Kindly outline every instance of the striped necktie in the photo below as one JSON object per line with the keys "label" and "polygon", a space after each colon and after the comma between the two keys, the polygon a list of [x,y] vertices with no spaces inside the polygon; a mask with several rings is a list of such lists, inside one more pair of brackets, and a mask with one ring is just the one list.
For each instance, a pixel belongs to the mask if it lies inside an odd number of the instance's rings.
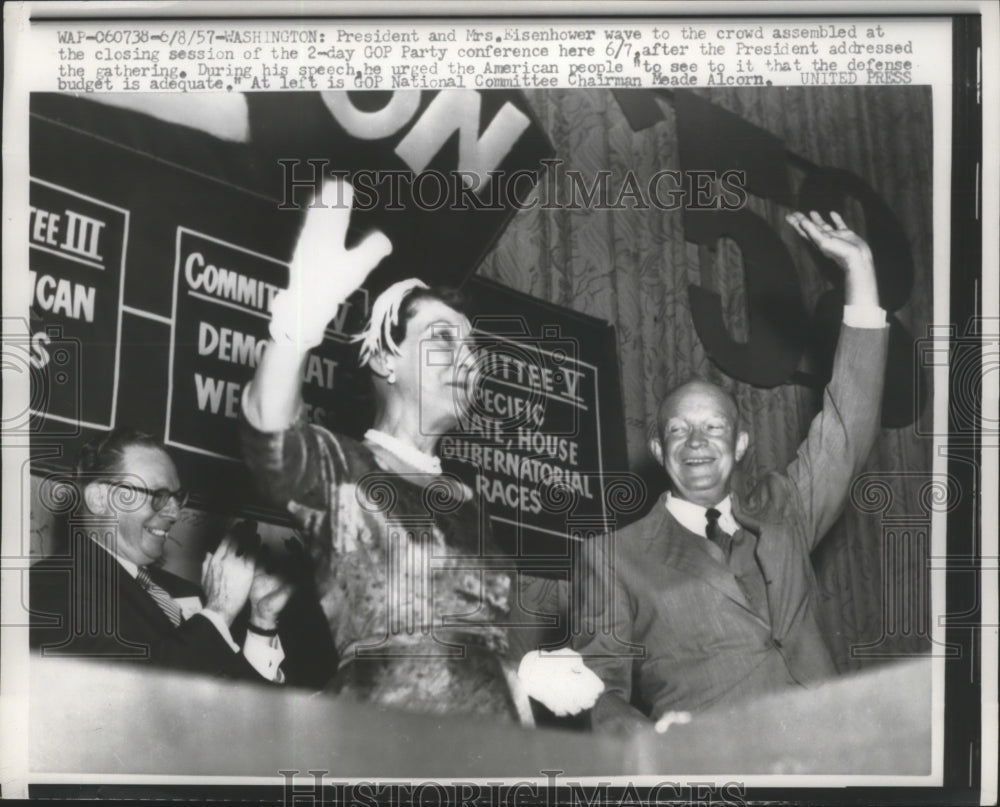
{"label": "striped necktie", "polygon": [[139,566],[136,578],[137,582],[154,600],[175,627],[181,624],[182,618],[181,610],[175,601],[166,590],[153,581],[148,568]]}

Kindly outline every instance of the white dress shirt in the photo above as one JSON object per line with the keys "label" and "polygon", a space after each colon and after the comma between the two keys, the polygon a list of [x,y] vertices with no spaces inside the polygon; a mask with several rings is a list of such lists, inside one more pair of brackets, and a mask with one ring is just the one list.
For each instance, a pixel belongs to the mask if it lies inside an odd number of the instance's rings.
{"label": "white dress shirt", "polygon": [[[682,526],[694,533],[707,538],[707,508],[692,502],[681,499],[668,492],[665,504],[666,508]],[[721,530],[730,535],[735,534],[739,527],[732,514],[731,497],[727,496],[714,507],[721,513],[718,523]]]}

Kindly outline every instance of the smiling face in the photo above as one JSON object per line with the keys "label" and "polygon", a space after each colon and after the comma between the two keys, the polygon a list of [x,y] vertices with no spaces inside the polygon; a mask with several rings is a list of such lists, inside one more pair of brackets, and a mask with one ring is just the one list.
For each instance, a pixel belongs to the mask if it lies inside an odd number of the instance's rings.
{"label": "smiling face", "polygon": [[471,324],[466,316],[436,298],[423,298],[413,304],[413,313],[406,325],[406,336],[399,345],[399,355],[386,358],[387,365],[395,372],[395,393],[419,408],[421,428],[431,434],[440,434],[451,429],[468,410],[473,383],[472,352],[469,343]]}
{"label": "smiling face", "polygon": [[[140,566],[148,565],[162,558],[168,533],[181,511],[176,499],[171,498],[161,510],[157,511],[153,508],[151,495],[126,488],[115,489],[114,483],[91,483],[86,492],[88,508],[99,515],[108,515],[117,519],[117,553]],[[173,491],[180,489],[180,482],[176,466],[164,450],[148,446],[134,445],[126,448],[114,478],[119,478],[122,484],[146,488],[153,491],[164,488]]]}
{"label": "smiling face", "polygon": [[733,399],[721,388],[706,382],[694,381],[677,388],[662,402],[658,416],[660,434],[649,442],[654,456],[667,472],[679,497],[706,507],[716,506],[728,493],[729,481],[736,464],[744,456],[748,443],[748,433],[738,430],[738,413]]}

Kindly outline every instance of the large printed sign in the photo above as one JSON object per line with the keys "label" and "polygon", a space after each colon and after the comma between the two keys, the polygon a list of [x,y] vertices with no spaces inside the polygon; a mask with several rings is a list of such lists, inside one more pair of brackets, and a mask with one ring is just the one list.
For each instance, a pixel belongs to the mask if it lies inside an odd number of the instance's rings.
{"label": "large printed sign", "polygon": [[[415,275],[435,284],[462,285],[532,186],[552,147],[520,91],[458,93],[410,91],[393,93],[238,93],[219,95],[215,120],[235,116],[226,132],[200,126],[195,104],[187,118],[177,96],[143,95],[139,108],[114,107],[90,98],[45,93],[32,96],[31,157],[33,174],[48,183],[63,184],[129,213],[128,278],[117,270],[113,310],[104,311],[103,290],[96,290],[94,322],[106,330],[74,334],[87,353],[88,371],[74,374],[75,389],[103,397],[107,412],[79,421],[71,405],[59,406],[68,422],[59,440],[33,443],[34,460],[64,470],[93,430],[125,425],[166,437],[183,478],[204,506],[230,510],[255,508],[260,502],[240,461],[237,415],[242,388],[252,376],[266,337],[271,296],[287,284],[287,266],[311,191],[329,175],[347,175],[358,188],[347,242],[376,227],[389,235],[395,249],[342,311],[307,366],[304,397],[310,417],[357,437],[370,425],[372,410],[345,334],[357,332],[368,312],[369,296],[395,280]],[[45,279],[39,287],[46,302],[53,295]],[[101,232],[102,243],[116,231],[109,222]],[[111,351],[99,366],[89,354]],[[41,391],[39,400],[58,402]],[[90,296],[79,303],[89,312]]]}
{"label": "large printed sign", "polygon": [[[153,155],[158,162],[176,165],[271,202],[275,220],[297,220],[326,176],[348,177],[357,188],[351,225],[352,234],[378,228],[391,239],[394,249],[365,284],[374,294],[400,278],[418,275],[428,283],[458,285],[471,275],[515,210],[523,204],[537,182],[543,160],[553,155],[553,148],[521,91],[436,91],[402,90],[393,92],[263,92],[222,94],[210,122],[194,112],[185,117],[170,94],[114,97],[115,107],[93,100],[44,93],[32,98],[33,113],[125,146],[133,152]],[[287,260],[293,244],[286,236],[268,253]],[[211,135],[222,122],[226,131],[243,133],[234,140]],[[294,226],[275,228],[294,232]]]}
{"label": "large printed sign", "polygon": [[598,394],[599,369],[575,355],[573,340],[559,339],[557,332],[545,340],[530,339],[526,327],[523,339],[479,334],[485,351],[479,363],[483,376],[470,416],[463,425],[463,433],[442,437],[440,448],[443,458],[459,460],[474,471],[471,482],[476,493],[488,503],[492,520],[516,529],[527,529],[559,536],[566,534],[566,511],[603,518],[601,439]]}
{"label": "large printed sign", "polygon": [[[848,199],[856,201],[862,211],[876,269],[880,303],[887,310],[890,335],[881,425],[893,429],[913,423],[926,403],[928,385],[917,380],[925,372],[913,364],[915,339],[898,313],[909,303],[914,281],[913,253],[905,231],[892,209],[863,178],[846,170],[816,165],[787,151],[778,137],[689,91],[614,90],[615,98],[634,131],[648,128],[665,119],[655,98],[669,97],[675,110],[681,170],[741,171],[748,192],[798,210],[843,210]],[[811,314],[806,311],[793,258],[772,226],[749,208],[711,211],[684,207],[685,239],[701,246],[713,247],[725,236],[737,243],[743,255],[751,337],[746,343],[733,339],[726,329],[719,293],[692,283],[688,290],[694,327],[710,358],[728,375],[756,386],[771,387],[784,383],[799,383],[819,389],[829,380],[845,301],[840,272],[830,260],[816,253],[813,259],[834,286],[821,296]],[[792,173],[805,173],[794,191]],[[804,362],[808,370],[796,370]]]}
{"label": "large printed sign", "polygon": [[468,283],[478,347],[477,367],[480,379],[471,411],[456,431],[441,438],[438,450],[447,468],[462,477],[483,502],[490,515],[494,534],[506,548],[522,557],[561,555],[568,535],[603,531],[608,527],[605,492],[606,474],[626,470],[627,464],[619,388],[615,332],[605,323],[516,293],[479,278]]}
{"label": "large printed sign", "polygon": [[248,93],[251,147],[259,157],[252,180],[262,193],[281,196],[281,209],[294,209],[308,202],[321,177],[337,173],[350,178],[356,189],[351,226],[359,232],[377,228],[387,235],[395,248],[365,283],[375,294],[401,277],[417,275],[429,283],[458,285],[470,276],[515,209],[522,205],[537,182],[543,160],[554,152],[521,92],[458,90],[432,92],[407,90],[394,92]]}
{"label": "large printed sign", "polygon": [[128,211],[62,186],[33,178],[30,187],[29,246],[29,276],[31,327],[30,361],[32,370],[31,412],[46,421],[39,428],[47,434],[74,434],[79,427],[107,429],[115,425],[122,296],[129,217]]}
{"label": "large printed sign", "polygon": [[[240,459],[238,424],[241,389],[255,369],[267,344],[271,305],[274,295],[288,284],[288,265],[269,257],[184,228],[178,228],[174,288],[165,443],[191,451],[228,459]],[[332,419],[332,399],[339,366],[351,360],[346,323],[368,315],[368,294],[362,288],[341,305],[321,345],[310,352],[304,372],[303,399],[307,418],[322,424]]]}

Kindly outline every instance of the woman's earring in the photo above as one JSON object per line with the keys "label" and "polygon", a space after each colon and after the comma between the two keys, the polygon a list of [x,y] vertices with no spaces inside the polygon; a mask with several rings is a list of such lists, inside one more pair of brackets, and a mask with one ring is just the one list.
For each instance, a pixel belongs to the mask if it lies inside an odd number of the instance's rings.
{"label": "woman's earring", "polygon": [[396,380],[396,375],[394,369],[390,369],[387,378],[387,382],[390,384],[394,384]]}

